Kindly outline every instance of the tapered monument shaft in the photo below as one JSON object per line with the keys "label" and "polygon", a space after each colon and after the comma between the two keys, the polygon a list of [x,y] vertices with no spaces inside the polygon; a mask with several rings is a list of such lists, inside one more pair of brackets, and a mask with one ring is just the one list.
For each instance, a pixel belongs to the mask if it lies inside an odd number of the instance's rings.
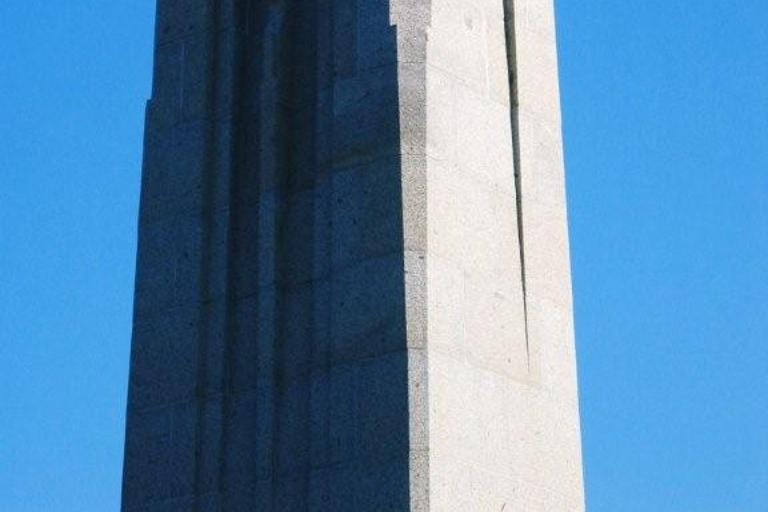
{"label": "tapered monument shaft", "polygon": [[287,511],[339,512],[580,511],[584,509],[558,86],[552,0],[158,0],[154,80],[147,112],[122,511]]}

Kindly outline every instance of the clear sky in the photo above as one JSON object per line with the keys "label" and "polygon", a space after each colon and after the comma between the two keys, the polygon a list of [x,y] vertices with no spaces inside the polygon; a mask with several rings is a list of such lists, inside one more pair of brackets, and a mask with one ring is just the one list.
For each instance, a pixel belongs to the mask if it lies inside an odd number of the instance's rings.
{"label": "clear sky", "polygon": [[[558,0],[560,49],[588,509],[593,512],[765,512],[768,508],[768,2],[764,0]],[[144,102],[150,87],[154,0],[1,0],[0,11],[0,510],[12,512],[105,512],[119,507]]]}

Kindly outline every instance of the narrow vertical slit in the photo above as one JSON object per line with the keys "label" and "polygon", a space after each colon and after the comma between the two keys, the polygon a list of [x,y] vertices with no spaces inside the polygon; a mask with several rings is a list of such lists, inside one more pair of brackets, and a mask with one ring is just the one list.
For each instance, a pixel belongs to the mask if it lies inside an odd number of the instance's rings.
{"label": "narrow vertical slit", "polygon": [[511,125],[513,152],[514,179],[516,198],[516,210],[521,278],[526,348],[526,353],[530,364],[530,353],[528,315],[528,306],[525,251],[524,220],[520,147],[520,122],[518,76],[517,39],[514,0],[503,0],[506,47],[507,53],[510,105]]}

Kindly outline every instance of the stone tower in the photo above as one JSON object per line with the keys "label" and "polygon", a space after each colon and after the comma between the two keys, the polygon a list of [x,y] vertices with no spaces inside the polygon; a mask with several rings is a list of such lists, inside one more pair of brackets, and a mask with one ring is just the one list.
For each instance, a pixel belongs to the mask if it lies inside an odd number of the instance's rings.
{"label": "stone tower", "polygon": [[158,0],[154,80],[147,113],[123,495],[123,512],[353,512],[580,511],[584,509],[553,6],[551,0]]}

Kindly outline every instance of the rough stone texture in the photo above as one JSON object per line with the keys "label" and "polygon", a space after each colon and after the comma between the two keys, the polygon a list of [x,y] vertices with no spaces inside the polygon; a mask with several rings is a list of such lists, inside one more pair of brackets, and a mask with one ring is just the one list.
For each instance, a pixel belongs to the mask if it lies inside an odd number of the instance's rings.
{"label": "rough stone texture", "polygon": [[552,0],[329,0],[321,3],[295,0],[158,0],[154,85],[147,115],[123,496],[123,512],[220,511],[583,511],[578,409]]}
{"label": "rough stone texture", "polygon": [[[444,0],[433,2],[427,49],[427,244],[429,456],[430,509],[441,511],[486,510],[525,511],[583,511],[583,495],[568,250],[552,1],[544,0],[517,0],[506,5],[507,29],[504,2],[495,0]],[[516,187],[514,173],[516,165],[521,176]]]}

